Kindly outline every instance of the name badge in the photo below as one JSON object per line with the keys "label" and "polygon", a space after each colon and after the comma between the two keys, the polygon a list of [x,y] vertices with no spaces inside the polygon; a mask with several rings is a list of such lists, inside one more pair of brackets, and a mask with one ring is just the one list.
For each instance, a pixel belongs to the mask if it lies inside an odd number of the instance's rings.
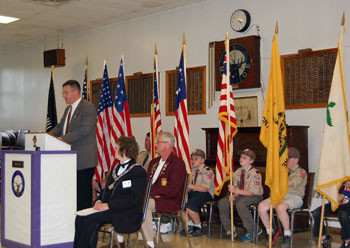
{"label": "name badge", "polygon": [[125,188],[130,188],[131,186],[131,180],[127,180],[122,182],[122,187]]}

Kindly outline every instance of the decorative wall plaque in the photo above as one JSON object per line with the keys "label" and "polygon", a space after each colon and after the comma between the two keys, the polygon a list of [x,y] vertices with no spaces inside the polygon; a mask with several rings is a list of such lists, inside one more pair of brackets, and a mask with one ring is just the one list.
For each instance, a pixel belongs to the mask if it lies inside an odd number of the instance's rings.
{"label": "decorative wall plaque", "polygon": [[298,54],[285,55],[281,56],[282,75],[285,89],[285,105],[286,109],[311,108],[327,107],[328,99],[336,57],[337,49],[333,49],[329,49],[303,52]]}
{"label": "decorative wall plaque", "polygon": [[[229,51],[230,55],[230,81],[232,85],[233,90],[237,89],[256,88],[260,87],[260,36],[248,36],[234,39],[230,39]],[[224,41],[219,41],[217,42],[213,42],[213,46],[215,47],[215,69],[216,87],[216,91],[220,91],[221,89],[223,58],[224,60],[223,52],[225,48],[224,45]]]}

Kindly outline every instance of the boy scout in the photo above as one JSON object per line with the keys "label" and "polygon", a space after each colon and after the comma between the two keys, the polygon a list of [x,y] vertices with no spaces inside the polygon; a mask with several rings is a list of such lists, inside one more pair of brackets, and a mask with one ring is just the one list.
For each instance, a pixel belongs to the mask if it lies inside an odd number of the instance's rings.
{"label": "boy scout", "polygon": [[[289,247],[291,239],[290,236],[290,225],[289,216],[287,210],[301,207],[303,203],[303,197],[305,192],[305,188],[307,181],[307,174],[305,170],[299,167],[298,162],[299,162],[300,154],[298,150],[291,146],[288,150],[288,167],[289,171],[288,180],[288,191],[284,199],[276,207],[276,211],[284,230],[284,235],[282,247]],[[267,231],[267,241],[270,228],[269,223],[269,216],[268,212],[270,208],[270,199],[268,198],[263,201],[259,204],[258,209],[259,215]],[[274,230],[272,229],[273,242],[276,237]]]}
{"label": "boy scout", "polygon": [[[188,224],[189,226],[189,236],[193,237],[197,237],[202,235],[202,229],[199,212],[204,203],[213,199],[215,187],[214,184],[214,174],[212,170],[204,164],[205,160],[205,152],[199,149],[195,149],[191,154],[192,176],[191,181],[188,186],[188,202],[186,207],[190,220]],[[184,229],[180,234],[185,235]],[[183,216],[185,217],[185,212],[182,212]]]}
{"label": "boy scout", "polygon": [[230,209],[230,202],[233,201],[233,203],[236,207],[238,214],[241,219],[246,230],[246,234],[241,237],[242,241],[247,242],[252,241],[253,237],[253,224],[254,222],[249,207],[252,204],[257,204],[263,200],[263,189],[261,181],[262,180],[260,172],[252,166],[256,157],[255,153],[249,149],[246,149],[237,153],[240,157],[239,162],[241,167],[234,172],[233,185],[228,185],[229,191],[233,193],[233,196],[222,198],[218,204],[220,215],[220,219],[227,234],[228,238],[231,238]]}

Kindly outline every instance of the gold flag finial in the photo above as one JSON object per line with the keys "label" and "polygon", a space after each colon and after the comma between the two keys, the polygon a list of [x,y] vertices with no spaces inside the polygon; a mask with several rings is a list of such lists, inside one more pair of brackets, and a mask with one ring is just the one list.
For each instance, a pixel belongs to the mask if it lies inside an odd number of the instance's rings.
{"label": "gold flag finial", "polygon": [[183,33],[183,45],[187,44],[186,43],[185,33]]}
{"label": "gold flag finial", "polygon": [[276,21],[275,32],[275,34],[279,35],[278,34],[278,21]]}
{"label": "gold flag finial", "polygon": [[224,42],[225,46],[226,46],[226,45],[229,41],[229,32],[226,32],[226,38]]}
{"label": "gold flag finial", "polygon": [[341,24],[341,26],[344,26],[345,22],[345,12],[343,12]]}
{"label": "gold flag finial", "polygon": [[88,56],[86,56],[85,65],[88,65]]}
{"label": "gold flag finial", "polygon": [[155,42],[155,52],[156,56],[158,53],[157,46]]}

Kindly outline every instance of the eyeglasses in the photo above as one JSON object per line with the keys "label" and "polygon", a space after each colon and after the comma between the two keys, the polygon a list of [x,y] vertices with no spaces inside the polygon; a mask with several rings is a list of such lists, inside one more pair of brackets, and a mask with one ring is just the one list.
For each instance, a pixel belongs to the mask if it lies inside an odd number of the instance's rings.
{"label": "eyeglasses", "polygon": [[157,144],[162,143],[168,143],[168,141],[156,141],[155,143]]}
{"label": "eyeglasses", "polygon": [[67,95],[74,91],[75,90],[71,90],[69,91],[64,91],[63,90],[62,95]]}

